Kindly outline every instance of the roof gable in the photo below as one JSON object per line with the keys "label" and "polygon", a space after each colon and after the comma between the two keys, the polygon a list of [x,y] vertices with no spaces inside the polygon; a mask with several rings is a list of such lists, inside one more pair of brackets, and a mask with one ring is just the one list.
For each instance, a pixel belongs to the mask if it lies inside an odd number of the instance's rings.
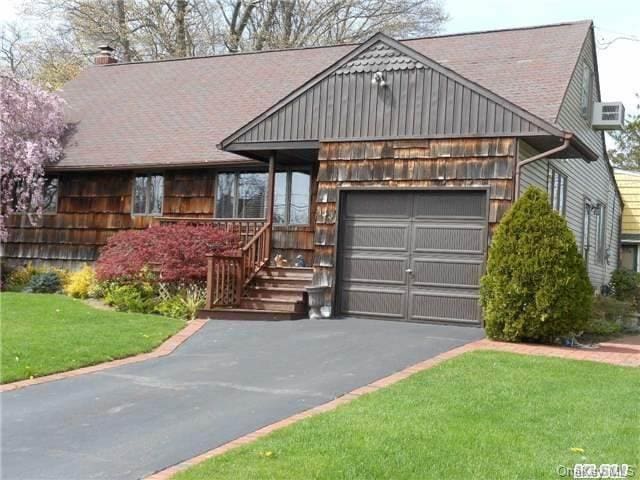
{"label": "roof gable", "polygon": [[[555,126],[408,47],[382,34],[377,34],[330,67],[320,73],[221,142],[221,148],[235,151],[253,148],[258,144],[267,144],[271,148],[274,142],[305,142],[322,140],[400,138],[427,138],[475,136],[538,136],[547,135],[560,136],[564,133]],[[371,81],[376,72],[382,73],[386,87]]]}

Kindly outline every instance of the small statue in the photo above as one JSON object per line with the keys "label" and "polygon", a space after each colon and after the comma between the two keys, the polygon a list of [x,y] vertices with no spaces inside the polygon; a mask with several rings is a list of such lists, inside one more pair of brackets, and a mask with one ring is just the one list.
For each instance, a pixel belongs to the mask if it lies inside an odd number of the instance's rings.
{"label": "small statue", "polygon": [[288,266],[288,261],[280,254],[279,254],[274,257],[274,262],[277,268],[283,268]]}
{"label": "small statue", "polygon": [[295,259],[294,266],[295,267],[301,268],[302,267],[306,267],[306,264],[303,256],[302,255],[298,255]]}

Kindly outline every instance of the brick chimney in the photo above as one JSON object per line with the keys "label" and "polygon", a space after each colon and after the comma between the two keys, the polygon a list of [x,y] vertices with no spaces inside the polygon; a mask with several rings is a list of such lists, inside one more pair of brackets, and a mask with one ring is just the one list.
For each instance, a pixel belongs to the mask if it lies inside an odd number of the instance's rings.
{"label": "brick chimney", "polygon": [[98,52],[94,58],[94,63],[97,65],[103,65],[107,64],[118,63],[117,59],[114,56],[114,49],[108,45],[98,46]]}

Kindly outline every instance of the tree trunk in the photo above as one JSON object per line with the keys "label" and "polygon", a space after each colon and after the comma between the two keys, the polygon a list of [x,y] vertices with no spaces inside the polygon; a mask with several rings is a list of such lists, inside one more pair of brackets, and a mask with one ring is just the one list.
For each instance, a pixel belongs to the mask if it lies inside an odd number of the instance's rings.
{"label": "tree trunk", "polygon": [[257,51],[263,50],[265,41],[268,36],[273,36],[273,25],[277,7],[278,7],[279,0],[271,0],[264,20],[260,26],[260,30],[256,36],[256,39],[254,47]]}
{"label": "tree trunk", "polygon": [[295,0],[291,0],[283,3],[283,22],[284,26],[283,31],[283,47],[287,48],[291,47],[292,43],[293,19],[295,8]]}
{"label": "tree trunk", "polygon": [[177,0],[175,20],[176,24],[176,55],[179,57],[187,57],[187,49],[185,20],[187,5],[187,0]]}
{"label": "tree trunk", "polygon": [[118,25],[118,34],[119,38],[123,51],[123,61],[128,62],[131,60],[131,50],[130,45],[128,27],[127,29],[126,10],[124,0],[117,0],[116,5]]}

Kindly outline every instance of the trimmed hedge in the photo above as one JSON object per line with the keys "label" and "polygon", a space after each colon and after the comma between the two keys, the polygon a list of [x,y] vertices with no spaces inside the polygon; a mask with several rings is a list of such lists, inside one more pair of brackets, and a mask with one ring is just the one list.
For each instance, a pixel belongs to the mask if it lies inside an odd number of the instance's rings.
{"label": "trimmed hedge", "polygon": [[487,271],[481,282],[481,302],[483,306],[486,332],[490,338],[509,341],[552,341],[558,337],[576,334],[582,331],[590,318],[593,292],[584,262],[578,250],[575,239],[564,218],[551,209],[546,191],[530,187],[505,215],[494,234],[487,264]]}

